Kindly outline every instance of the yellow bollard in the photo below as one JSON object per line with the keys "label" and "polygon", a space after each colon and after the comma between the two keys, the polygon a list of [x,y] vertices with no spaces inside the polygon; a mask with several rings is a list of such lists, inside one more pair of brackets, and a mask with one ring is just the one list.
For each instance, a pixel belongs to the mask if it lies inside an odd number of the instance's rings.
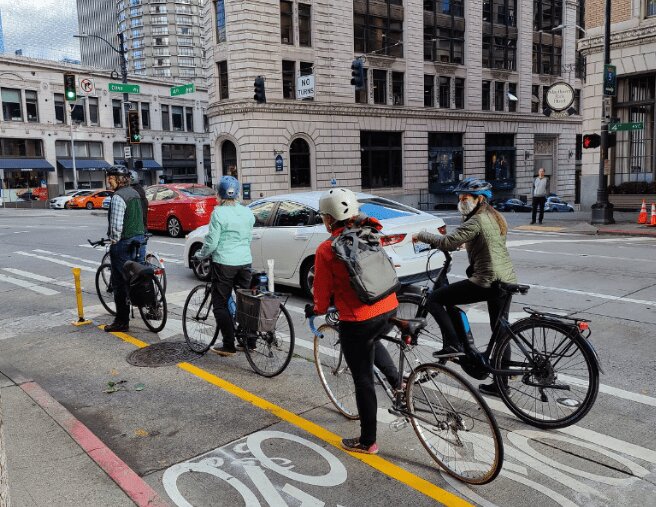
{"label": "yellow bollard", "polygon": [[81,269],[76,267],[77,268],[71,268],[74,276],[76,296],[77,301],[78,319],[77,321],[72,323],[75,326],[80,326],[93,323],[89,320],[85,320],[84,315],[82,297],[81,283],[80,279]]}

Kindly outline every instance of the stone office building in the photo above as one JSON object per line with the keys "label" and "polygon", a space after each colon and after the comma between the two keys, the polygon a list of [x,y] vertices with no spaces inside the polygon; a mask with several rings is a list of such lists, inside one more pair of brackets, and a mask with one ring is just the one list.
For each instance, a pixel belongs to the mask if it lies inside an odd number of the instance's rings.
{"label": "stone office building", "polygon": [[[206,53],[215,72],[209,88],[210,141],[214,166],[225,174],[234,165],[243,181],[251,183],[253,196],[327,188],[333,179],[340,185],[400,198],[415,206],[430,189],[432,202],[453,200],[450,190],[462,177],[475,176],[492,180],[497,196],[528,195],[536,169],[543,166],[552,180],[551,190],[568,199],[576,197],[576,165],[580,150],[580,91],[584,81],[575,46],[583,20],[579,2],[568,0],[334,0],[296,0],[233,2],[214,0],[204,5]],[[568,113],[544,114],[548,86],[563,81],[573,86],[575,101]],[[364,58],[365,88],[357,91],[350,83],[352,59]],[[267,103],[253,101],[254,78],[264,76]],[[308,85],[299,90],[299,76],[314,78],[313,97],[307,97]]]}
{"label": "stone office building", "polygon": [[[126,120],[122,94],[108,92],[108,83],[119,81],[111,78],[109,72],[39,60],[10,56],[0,56],[0,90],[2,105],[0,121],[0,176],[4,204],[27,201],[33,206],[74,187],[70,122],[72,118],[78,186],[82,188],[104,188],[105,182],[103,168],[115,163],[123,163],[126,134]],[[147,185],[163,180],[169,182],[211,183],[211,164],[205,113],[207,96],[206,89],[197,88],[194,94],[170,97],[171,83],[161,79],[130,76],[129,81],[140,86],[140,94],[130,94],[131,106],[139,111],[142,142],[132,146],[132,157],[143,162],[140,178]],[[93,82],[95,92],[84,98],[78,85],[78,99],[72,111],[64,98],[64,72],[76,73],[78,84],[84,79]]]}

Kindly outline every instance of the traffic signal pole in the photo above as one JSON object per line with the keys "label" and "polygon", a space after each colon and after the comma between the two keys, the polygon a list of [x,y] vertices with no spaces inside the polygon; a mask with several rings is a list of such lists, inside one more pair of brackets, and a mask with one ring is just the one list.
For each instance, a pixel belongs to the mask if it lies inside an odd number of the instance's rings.
{"label": "traffic signal pole", "polygon": [[[607,120],[610,116],[610,111],[603,111],[601,123],[601,138],[599,168],[599,174],[597,194],[597,201],[592,207],[591,224],[611,224],[615,223],[613,215],[613,205],[608,201],[607,184],[605,172],[605,161],[608,156],[608,122]],[[605,0],[605,24],[604,47],[604,64],[609,66],[610,62],[611,9],[611,0]],[[606,101],[606,95],[602,93],[602,101]],[[602,88],[604,81],[602,78]],[[607,101],[610,102],[610,96]]]}
{"label": "traffic signal pole", "polygon": [[[127,84],[128,82],[128,75],[125,42],[124,36],[122,32],[118,32],[119,44],[119,50],[121,70],[122,83]],[[126,145],[131,147],[130,141],[129,122],[128,117],[130,108],[129,93],[123,93],[123,98],[126,135]],[[134,161],[133,161],[132,152],[130,158],[126,158],[126,162],[127,166],[130,170],[134,170]]]}

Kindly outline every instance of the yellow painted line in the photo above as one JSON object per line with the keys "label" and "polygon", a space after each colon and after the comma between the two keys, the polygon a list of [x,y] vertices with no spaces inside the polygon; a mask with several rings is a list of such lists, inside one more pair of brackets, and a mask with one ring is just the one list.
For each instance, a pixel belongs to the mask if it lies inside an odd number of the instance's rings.
{"label": "yellow painted line", "polygon": [[[185,362],[176,364],[179,368],[255,406],[264,410],[322,440],[388,476],[437,501],[446,506],[453,507],[473,507],[467,501],[376,455],[369,455],[349,452],[340,447],[341,437],[333,433],[319,425],[266,400],[192,364]],[[150,345],[125,333],[110,333],[140,349]]]}

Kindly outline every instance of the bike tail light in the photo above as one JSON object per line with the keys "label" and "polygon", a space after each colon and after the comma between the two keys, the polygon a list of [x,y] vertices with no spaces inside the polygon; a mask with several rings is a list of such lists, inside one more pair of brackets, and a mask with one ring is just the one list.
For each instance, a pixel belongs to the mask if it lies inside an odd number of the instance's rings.
{"label": "bike tail light", "polygon": [[407,234],[394,234],[390,235],[382,236],[380,240],[381,246],[387,246],[399,243],[405,239],[406,235]]}
{"label": "bike tail light", "polygon": [[438,230],[442,235],[446,235],[447,233],[447,227],[445,223],[444,225],[438,228]]}
{"label": "bike tail light", "polygon": [[580,332],[581,330],[581,332],[589,329],[589,323],[587,322],[580,321],[576,323]]}

